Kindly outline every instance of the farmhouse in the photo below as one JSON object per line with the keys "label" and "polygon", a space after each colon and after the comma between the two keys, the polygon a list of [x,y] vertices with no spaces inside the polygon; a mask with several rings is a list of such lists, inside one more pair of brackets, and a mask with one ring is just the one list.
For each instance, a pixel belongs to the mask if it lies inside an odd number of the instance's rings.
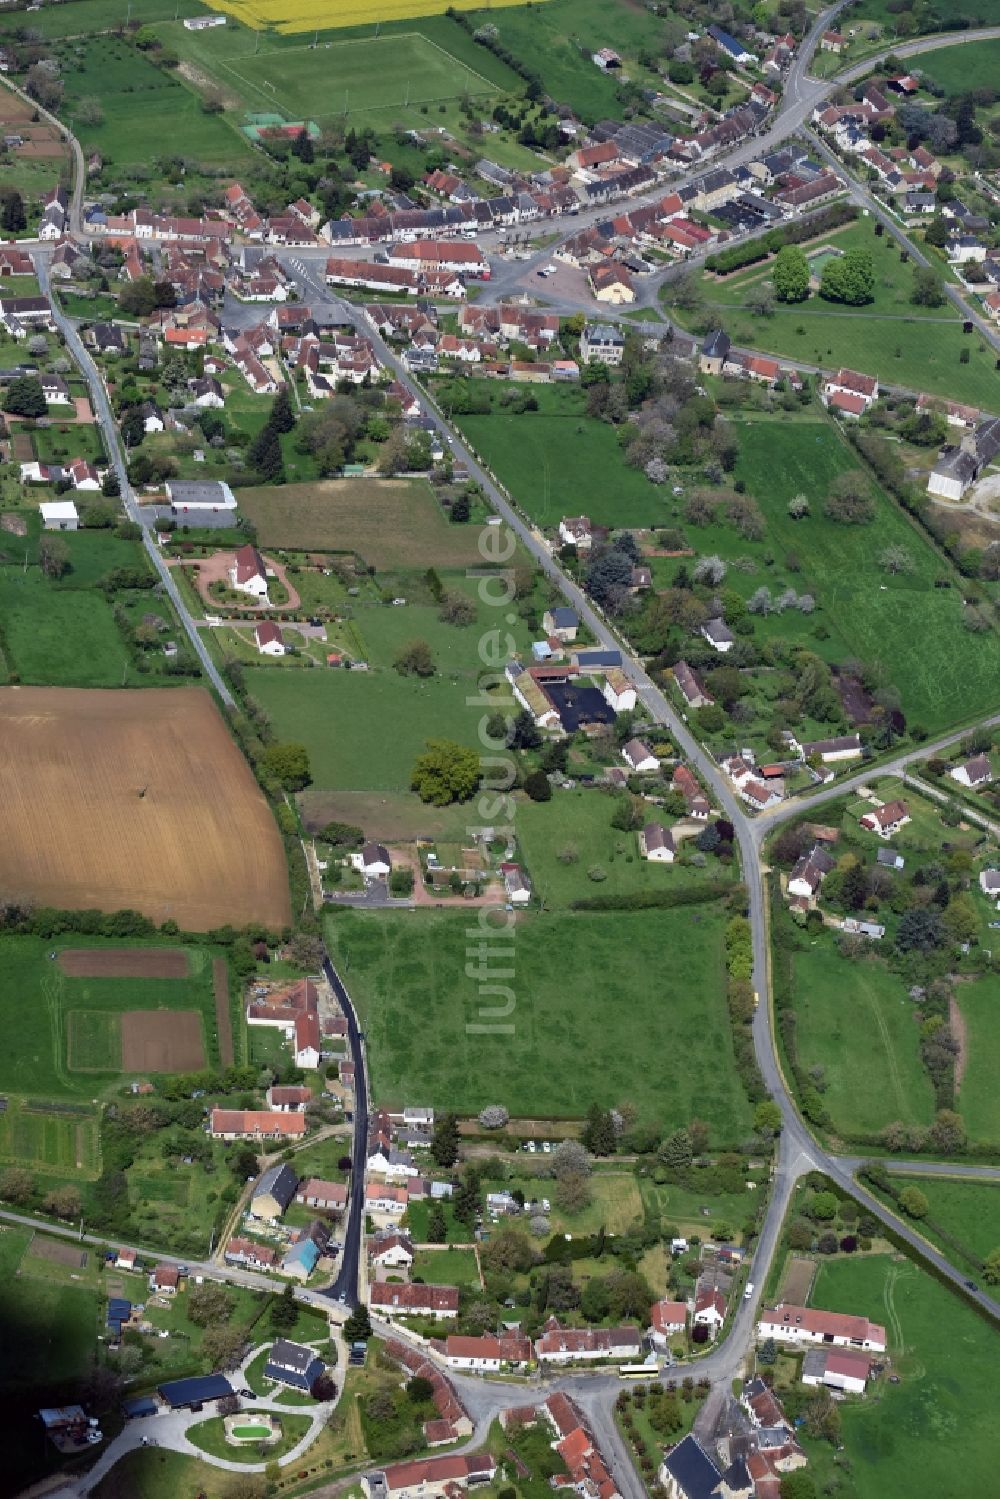
{"label": "farmhouse", "polygon": [[929,493],[947,499],[960,499],[965,491],[1000,454],[1000,418],[991,418],[979,424],[973,433],[966,433],[959,446],[944,448],[929,477],[927,488]]}
{"label": "farmhouse", "polygon": [[871,1322],[865,1317],[793,1306],[780,1303],[772,1310],[763,1310],[758,1325],[759,1337],[804,1344],[818,1343],[841,1347],[849,1347],[882,1354],[886,1348],[885,1327]]}
{"label": "farmhouse", "polygon": [[261,1175],[252,1193],[249,1210],[252,1217],[268,1221],[279,1220],[295,1195],[298,1179],[293,1169],[287,1163],[271,1167]]}
{"label": "farmhouse", "polygon": [[581,336],[580,349],[582,362],[600,361],[610,367],[619,366],[622,361],[624,350],[624,337],[618,329],[606,324],[587,324]]}
{"label": "farmhouse", "polygon": [[316,1209],[326,1211],[342,1211],[347,1207],[348,1193],[346,1184],[314,1178],[310,1178],[298,1184],[295,1196],[296,1203]]}
{"label": "farmhouse", "polygon": [[269,1108],[285,1112],[299,1112],[309,1103],[312,1097],[312,1092],[308,1087],[300,1086],[291,1086],[273,1085],[267,1091],[266,1098]]}
{"label": "farmhouse", "polygon": [[1000,903],[1000,870],[989,868],[980,871],[979,880],[980,888],[984,894]]}
{"label": "farmhouse", "polygon": [[233,563],[229,570],[231,586],[238,591],[266,601],[268,593],[268,585],[265,564],[260,552],[253,545],[246,545],[236,552]]}
{"label": "farmhouse", "polygon": [[635,688],[623,671],[618,668],[612,668],[607,672],[602,690],[605,701],[615,713],[630,711],[636,708],[637,696]]}
{"label": "farmhouse", "polygon": [[436,1499],[439,1495],[453,1494],[477,1484],[490,1483],[497,1469],[496,1460],[488,1453],[450,1454],[401,1463],[364,1475],[361,1482],[369,1499]]}
{"label": "farmhouse", "polygon": [[533,1362],[532,1344],[526,1336],[517,1332],[506,1332],[498,1336],[469,1336],[449,1335],[443,1346],[445,1360],[450,1368],[479,1372],[498,1372],[505,1368],[521,1368]]}
{"label": "farmhouse", "polygon": [[500,865],[500,869],[503,879],[507,901],[513,905],[525,905],[531,900],[532,888],[530,881],[520,866],[514,862],[505,862]]}
{"label": "farmhouse", "polygon": [[826,380],[823,386],[823,396],[828,404],[834,404],[832,397],[846,395],[861,399],[863,411],[878,398],[879,386],[877,378],[842,367],[837,373]]}
{"label": "farmhouse", "polygon": [[867,830],[876,832],[880,837],[887,839],[896,833],[911,820],[906,803],[897,799],[885,803],[862,816],[859,821],[861,826]]}
{"label": "farmhouse", "polygon": [[670,831],[661,824],[650,822],[643,827],[638,836],[640,852],[647,861],[673,863],[675,856],[674,840]]}
{"label": "farmhouse", "polygon": [[407,1234],[394,1227],[379,1231],[369,1237],[367,1249],[372,1265],[380,1269],[409,1269],[413,1264],[414,1254],[412,1241]]}
{"label": "farmhouse", "polygon": [[660,1349],[667,1347],[671,1338],[685,1331],[687,1319],[687,1306],[685,1302],[679,1301],[662,1300],[653,1304],[650,1314],[650,1339]]}
{"label": "farmhouse", "polygon": [[457,1287],[426,1284],[399,1284],[391,1282],[376,1281],[370,1285],[370,1304],[372,1311],[387,1318],[426,1316],[439,1320],[454,1318],[459,1314],[459,1291]]}
{"label": "farmhouse", "polygon": [[280,627],[272,620],[264,620],[256,624],[254,628],[254,637],[259,654],[275,657],[283,656],[286,652],[286,647],[284,635]]}
{"label": "farmhouse", "polygon": [[149,1279],[149,1285],[152,1292],[169,1296],[175,1295],[179,1287],[180,1277],[180,1271],[176,1266],[165,1264],[158,1264],[151,1273]]}
{"label": "farmhouse", "polygon": [[788,882],[788,895],[811,902],[815,899],[823,879],[835,866],[834,858],[817,844],[810,852],[799,859],[793,869]]}
{"label": "farmhouse", "polygon": [[582,550],[590,550],[593,541],[591,521],[585,516],[560,519],[558,531],[560,544]]}
{"label": "farmhouse", "polygon": [[380,843],[369,841],[364,844],[360,850],[351,856],[352,865],[367,879],[378,879],[387,877],[391,871],[391,859],[387,849]]}
{"label": "farmhouse", "polygon": [[641,1349],[641,1335],[638,1329],[633,1327],[605,1328],[563,1328],[555,1318],[550,1318],[541,1337],[535,1341],[535,1352],[540,1363],[561,1364],[581,1361],[608,1360],[629,1361],[637,1358]]}
{"label": "farmhouse", "polygon": [[308,1393],[315,1382],[324,1371],[325,1365],[311,1347],[283,1339],[277,1339],[270,1349],[263,1372],[265,1379]]}
{"label": "farmhouse", "polygon": [[549,608],[543,616],[542,623],[545,633],[565,643],[569,643],[575,640],[579,626],[579,618],[575,610],[567,606]]}
{"label": "farmhouse", "polygon": [[734,643],[734,637],[722,618],[709,619],[700,628],[699,632],[708,643],[718,652],[724,654],[730,651]]}
{"label": "farmhouse", "polygon": [[794,739],[790,741],[792,749],[806,761],[817,755],[824,763],[860,758],[862,751],[860,737],[857,733],[816,741],[800,743]]}
{"label": "farmhouse", "polygon": [[660,761],[642,740],[634,737],[624,745],[621,752],[623,758],[630,769],[637,773],[653,772],[659,769]]}
{"label": "farmhouse", "polygon": [[278,1261],[277,1251],[269,1248],[266,1244],[255,1244],[252,1239],[237,1238],[229,1240],[224,1257],[227,1265],[245,1265],[252,1270],[273,1270]]}
{"label": "farmhouse", "polygon": [[228,1140],[243,1139],[263,1139],[301,1137],[306,1133],[306,1121],[302,1114],[287,1114],[275,1111],[229,1110],[214,1108],[211,1113],[210,1130],[212,1135]]}
{"label": "farmhouse", "polygon": [[803,1384],[816,1386],[821,1384],[833,1390],[859,1395],[863,1394],[870,1374],[873,1360],[865,1353],[852,1349],[824,1349],[809,1350],[804,1357],[800,1378]]}
{"label": "farmhouse", "polygon": [[711,705],[715,700],[706,690],[693,670],[685,661],[681,660],[675,664],[673,671],[675,682],[686,703],[693,708]]}
{"label": "farmhouse", "polygon": [[951,769],[948,773],[950,777],[963,786],[974,788],[990,783],[993,779],[991,763],[987,754],[980,754]]}

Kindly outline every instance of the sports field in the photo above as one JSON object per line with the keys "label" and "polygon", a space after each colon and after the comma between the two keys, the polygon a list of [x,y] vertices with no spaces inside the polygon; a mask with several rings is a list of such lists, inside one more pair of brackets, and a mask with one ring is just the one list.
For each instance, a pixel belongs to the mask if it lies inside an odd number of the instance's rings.
{"label": "sports field", "polygon": [[449,54],[418,32],[343,41],[327,41],[316,47],[283,48],[217,61],[223,82],[231,82],[258,107],[264,105],[282,110],[289,118],[322,119],[350,111],[350,115],[469,96],[495,94],[498,90],[488,79]]}
{"label": "sports field", "polygon": [[5,835],[0,846],[0,893],[54,907],[139,909],[158,922],[172,917],[184,930],[258,921],[279,928],[290,919],[284,852],[271,812],[208,693],[200,689],[92,692],[69,689],[7,688],[0,692],[0,799],[5,807]]}
{"label": "sports field", "polygon": [[466,913],[415,911],[387,921],[349,910],[326,919],[327,941],[360,1009],[367,1036],[375,1100],[385,1105],[418,1095],[433,1105],[471,1114],[500,1097],[515,1116],[581,1117],[593,1101],[609,1107],[630,1098],[643,1118],[659,1118],[668,1130],[698,1117],[710,1123],[713,1143],[732,1143],[744,1138],[751,1114],[735,1072],[725,999],[721,943],[724,913],[719,904],[681,910],[577,915],[549,914],[519,918],[511,943],[493,944],[489,964],[500,978],[475,978],[479,946],[470,947]]}
{"label": "sports field", "polygon": [[[994,1327],[911,1262],[881,1255],[822,1261],[810,1303],[813,1307],[865,1315],[886,1327],[897,1385],[880,1380],[875,1392],[863,1401],[845,1403],[841,1410],[843,1454],[827,1444],[804,1437],[818,1493],[850,1494],[858,1499],[904,1499],[937,1494],[966,1499],[991,1492],[996,1488],[995,1373],[1000,1352],[1000,1339]],[[850,1489],[841,1482],[849,1462]]]}
{"label": "sports field", "polygon": [[[440,14],[448,8],[441,0],[348,0],[345,5],[332,6],[329,0],[226,0],[218,8],[234,16],[246,25],[255,29],[269,28],[285,33],[374,24],[380,21],[395,21]],[[494,0],[497,7],[523,4],[525,0]],[[477,8],[459,0],[454,9],[465,10]]]}
{"label": "sports field", "polygon": [[478,548],[479,527],[453,524],[446,519],[426,480],[325,480],[314,484],[241,489],[240,507],[256,527],[259,545],[359,554],[367,564],[381,570],[397,568],[459,568],[485,564]]}
{"label": "sports field", "polygon": [[904,984],[879,960],[851,962],[835,955],[830,941],[823,937],[808,951],[794,954],[798,1057],[802,1067],[823,1066],[826,1087],[822,1097],[836,1131],[876,1132],[893,1121],[926,1126],[933,1121],[934,1101],[931,1084],[919,1058],[919,1029]]}
{"label": "sports field", "polygon": [[[768,528],[762,542],[748,543],[731,528],[688,529],[691,544],[704,553],[720,550],[723,557],[797,554],[801,571],[793,576],[776,569],[771,574],[730,572],[726,583],[750,595],[764,580],[775,594],[788,584],[814,594],[819,608],[808,621],[789,613],[771,621],[777,633],[790,636],[801,631],[806,645],[833,660],[854,656],[871,666],[880,664],[900,692],[907,717],[932,732],[996,711],[1000,696],[1000,636],[993,630],[974,636],[963,626],[961,589],[933,586],[947,568],[921,533],[884,494],[878,491],[876,519],[869,525],[842,525],[825,517],[821,509],[833,478],[862,464],[831,421],[803,422],[760,420],[739,423],[739,456],[735,472],[764,512]],[[913,561],[913,572],[888,576],[878,566],[878,555],[890,544],[902,545]],[[809,517],[794,522],[786,512],[790,498],[803,492],[812,506]],[[830,633],[823,644],[814,644],[813,632],[820,621]],[[962,660],[962,672],[954,671],[954,661]]]}

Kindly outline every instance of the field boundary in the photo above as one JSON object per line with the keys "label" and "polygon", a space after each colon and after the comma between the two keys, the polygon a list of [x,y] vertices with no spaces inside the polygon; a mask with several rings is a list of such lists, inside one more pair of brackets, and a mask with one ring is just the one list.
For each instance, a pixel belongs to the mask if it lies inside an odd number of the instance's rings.
{"label": "field boundary", "polygon": [[218,957],[213,960],[212,974],[216,1021],[220,1063],[223,1067],[231,1066],[234,1061],[234,1045],[230,1004],[228,968],[225,958]]}
{"label": "field boundary", "polygon": [[[79,1073],[116,1073],[122,1071],[122,1041],[121,1018],[115,1011],[73,1009],[66,1013],[66,1050],[68,1071]],[[92,1059],[82,1060],[88,1049],[83,1046],[83,1032],[92,1028],[105,1033],[100,1038],[106,1045],[106,1053],[111,1058],[106,1065],[97,1065]],[[113,1056],[117,1048],[117,1061]]]}

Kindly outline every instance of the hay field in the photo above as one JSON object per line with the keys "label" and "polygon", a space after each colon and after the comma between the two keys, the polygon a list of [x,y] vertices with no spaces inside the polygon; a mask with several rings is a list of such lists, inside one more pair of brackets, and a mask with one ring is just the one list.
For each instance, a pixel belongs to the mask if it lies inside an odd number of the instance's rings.
{"label": "hay field", "polygon": [[478,547],[479,527],[453,524],[446,519],[427,480],[336,479],[312,483],[241,489],[240,509],[255,525],[260,547],[279,546],[291,550],[354,552],[382,572],[395,568],[461,568],[486,565]]}
{"label": "hay field", "polygon": [[290,920],[286,869],[280,837],[263,796],[207,691],[196,689],[128,691],[45,688],[0,688],[0,803],[5,809],[4,837],[0,842],[0,895],[61,908],[138,909],[157,922],[174,919],[182,929],[199,930],[258,921],[280,928]]}
{"label": "hay field", "polygon": [[[252,29],[272,29],[285,34],[307,31],[373,25],[379,22],[406,20],[441,14],[448,8],[448,0],[347,0],[346,4],[332,5],[330,0],[223,0],[215,9],[227,12]],[[482,0],[454,0],[454,9],[473,10],[481,8]],[[526,0],[492,0],[491,8],[522,5]]]}

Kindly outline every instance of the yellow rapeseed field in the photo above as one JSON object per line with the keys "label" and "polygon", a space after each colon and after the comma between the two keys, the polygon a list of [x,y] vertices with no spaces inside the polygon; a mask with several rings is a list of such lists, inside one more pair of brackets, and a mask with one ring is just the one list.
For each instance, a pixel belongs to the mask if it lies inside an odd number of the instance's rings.
{"label": "yellow rapeseed field", "polygon": [[[218,8],[231,14],[247,26],[256,29],[272,28],[282,33],[297,33],[311,30],[370,25],[383,21],[407,20],[443,13],[450,3],[460,10],[483,9],[483,0],[221,0]],[[489,8],[523,4],[526,0],[488,0]]]}

